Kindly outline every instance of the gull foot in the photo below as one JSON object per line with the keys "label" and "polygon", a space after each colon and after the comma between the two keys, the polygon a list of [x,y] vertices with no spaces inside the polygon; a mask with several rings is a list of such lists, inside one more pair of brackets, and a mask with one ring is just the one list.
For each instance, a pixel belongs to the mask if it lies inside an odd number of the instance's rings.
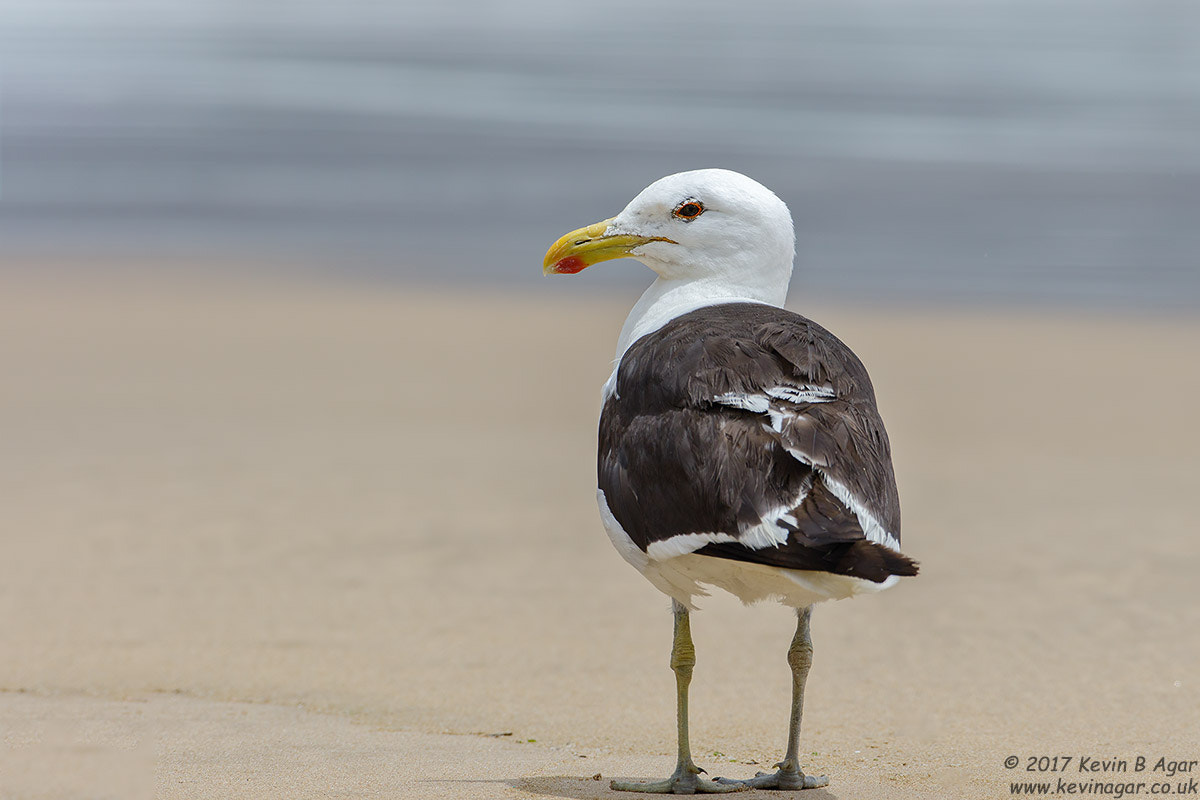
{"label": "gull foot", "polygon": [[807,775],[800,771],[798,763],[791,761],[785,761],[774,765],[778,771],[773,773],[759,772],[754,778],[739,780],[720,777],[714,779],[716,783],[727,786],[736,786],[748,789],[798,790],[825,787],[830,784],[827,776]]}
{"label": "gull foot", "polygon": [[692,764],[678,766],[672,776],[662,781],[644,783],[638,782],[610,781],[610,788],[616,791],[623,791],[645,793],[680,794],[713,793],[725,793],[743,791],[752,788],[748,785],[732,784],[700,779],[699,774],[705,771]]}

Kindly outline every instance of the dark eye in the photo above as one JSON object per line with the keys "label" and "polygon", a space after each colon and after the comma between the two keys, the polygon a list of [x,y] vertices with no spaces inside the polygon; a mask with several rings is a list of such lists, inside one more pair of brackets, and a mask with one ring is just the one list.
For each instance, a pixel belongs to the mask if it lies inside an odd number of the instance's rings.
{"label": "dark eye", "polygon": [[689,200],[682,203],[674,209],[673,214],[675,217],[685,221],[689,221],[694,219],[704,212],[704,206],[695,200]]}

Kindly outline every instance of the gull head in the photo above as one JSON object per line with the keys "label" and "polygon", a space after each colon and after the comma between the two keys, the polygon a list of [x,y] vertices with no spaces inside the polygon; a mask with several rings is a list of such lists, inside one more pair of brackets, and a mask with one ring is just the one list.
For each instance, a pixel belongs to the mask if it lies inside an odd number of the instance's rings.
{"label": "gull head", "polygon": [[595,263],[618,258],[634,258],[652,269],[664,281],[701,281],[773,296],[786,292],[794,254],[793,222],[787,206],[769,189],[740,173],[719,169],[705,169],[668,175],[645,188],[615,217],[569,232],[553,244],[544,259],[544,274],[574,274]]}

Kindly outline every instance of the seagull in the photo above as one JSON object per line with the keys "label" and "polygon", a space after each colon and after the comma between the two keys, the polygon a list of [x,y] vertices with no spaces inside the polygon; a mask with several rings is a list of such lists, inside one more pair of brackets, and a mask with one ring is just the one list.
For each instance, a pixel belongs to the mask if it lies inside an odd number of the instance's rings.
{"label": "seagull", "polygon": [[[604,385],[598,436],[598,506],[604,528],[620,555],[672,601],[674,632],[670,663],[677,681],[678,759],[672,776],[654,783],[612,781],[614,790],[655,793],[720,793],[756,788],[793,790],[826,786],[829,778],[802,772],[798,752],[805,683],[813,656],[810,623],[814,603],[880,591],[917,572],[917,563],[900,552],[900,512],[889,443],[866,369],[850,349],[822,326],[782,308],[793,268],[794,234],[790,210],[772,191],[748,177],[728,170],[708,169],[671,174],[646,187],[617,216],[566,234],[553,244],[544,258],[544,274],[574,274],[599,262],[631,256],[658,274],[634,306],[619,334],[614,371]],[[786,657],[792,671],[792,699],[786,752],[774,771],[748,780],[705,779],[691,757],[688,733],[688,690],[695,662],[689,616],[710,586],[724,590],[748,604],[771,599],[796,609],[797,627]]]}

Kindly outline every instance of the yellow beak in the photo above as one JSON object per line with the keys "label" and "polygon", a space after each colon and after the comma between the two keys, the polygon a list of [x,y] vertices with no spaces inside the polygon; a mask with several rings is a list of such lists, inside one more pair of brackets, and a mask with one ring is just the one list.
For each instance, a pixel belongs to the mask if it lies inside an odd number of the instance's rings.
{"label": "yellow beak", "polygon": [[595,263],[630,256],[633,249],[654,241],[676,242],[664,237],[648,237],[625,234],[606,235],[607,227],[612,222],[612,218],[572,231],[564,235],[553,244],[546,254],[543,267],[544,275],[561,274],[574,274]]}

